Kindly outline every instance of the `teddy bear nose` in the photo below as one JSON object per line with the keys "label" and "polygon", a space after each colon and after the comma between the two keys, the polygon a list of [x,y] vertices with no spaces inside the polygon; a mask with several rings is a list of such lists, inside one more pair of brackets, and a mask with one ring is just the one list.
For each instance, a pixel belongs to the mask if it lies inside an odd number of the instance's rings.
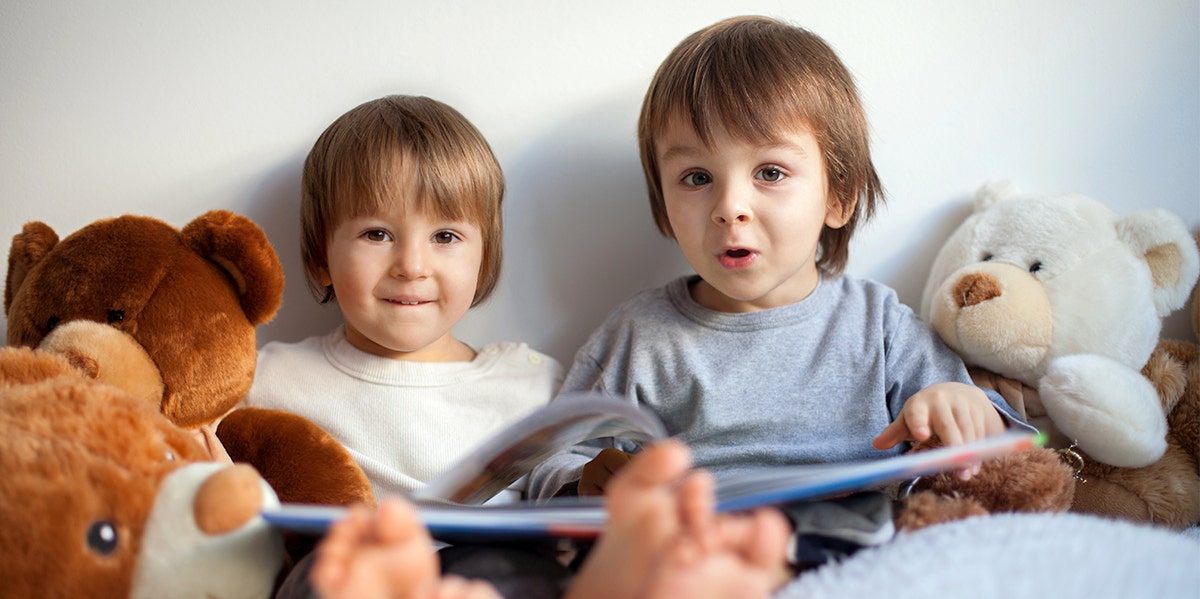
{"label": "teddy bear nose", "polygon": [[239,529],[253,518],[260,512],[264,500],[259,473],[252,467],[245,464],[239,464],[221,470],[207,479],[201,486],[195,498],[193,506],[196,525],[203,532],[210,535],[219,535]]}
{"label": "teddy bear nose", "polygon": [[1001,296],[1001,284],[991,275],[984,273],[973,273],[963,277],[954,287],[954,295],[960,308],[965,308]]}

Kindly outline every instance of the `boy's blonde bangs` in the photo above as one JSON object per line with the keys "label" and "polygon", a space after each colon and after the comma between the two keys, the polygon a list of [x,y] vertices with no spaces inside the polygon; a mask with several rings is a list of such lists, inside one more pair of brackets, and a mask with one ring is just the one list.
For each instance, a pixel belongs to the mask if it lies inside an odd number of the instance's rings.
{"label": "boy's blonde bangs", "polygon": [[480,189],[463,168],[458,169],[454,180],[438,179],[453,169],[441,168],[411,154],[411,148],[389,148],[370,155],[374,158],[369,164],[349,165],[335,176],[331,186],[337,200],[337,213],[334,222],[341,223],[346,219],[377,214],[394,207],[399,200],[405,212],[416,212],[443,220],[470,222],[486,230],[489,191]]}

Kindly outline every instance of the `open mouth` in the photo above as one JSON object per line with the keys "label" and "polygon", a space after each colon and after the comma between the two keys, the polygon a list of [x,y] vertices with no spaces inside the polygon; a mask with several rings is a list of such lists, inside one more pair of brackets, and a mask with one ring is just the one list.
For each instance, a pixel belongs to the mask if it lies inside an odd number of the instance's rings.
{"label": "open mouth", "polygon": [[720,264],[724,267],[730,269],[741,269],[749,267],[755,261],[757,254],[751,250],[743,248],[734,248],[726,250],[717,256]]}

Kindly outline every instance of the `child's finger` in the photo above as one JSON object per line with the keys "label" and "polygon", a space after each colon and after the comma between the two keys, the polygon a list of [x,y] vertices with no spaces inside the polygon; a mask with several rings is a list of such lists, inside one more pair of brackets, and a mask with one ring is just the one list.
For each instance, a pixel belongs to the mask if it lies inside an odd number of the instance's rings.
{"label": "child's finger", "polygon": [[685,533],[692,535],[704,551],[712,551],[714,541],[712,533],[716,516],[715,482],[711,473],[705,470],[698,470],[690,473],[681,484],[676,492],[679,505],[680,517]]}
{"label": "child's finger", "polygon": [[978,406],[969,404],[965,405],[956,405],[952,408],[954,425],[959,432],[960,438],[962,443],[970,443],[982,437],[981,430],[982,421]]}
{"label": "child's finger", "polygon": [[910,434],[906,424],[904,414],[901,414],[899,418],[891,423],[880,432],[872,441],[872,446],[880,450],[887,450],[910,438]]}
{"label": "child's finger", "polygon": [[753,563],[762,565],[782,562],[787,550],[783,549],[787,547],[791,534],[791,525],[779,510],[768,508],[759,508],[751,514],[752,520],[751,524],[752,532],[740,543],[742,556]]}
{"label": "child's finger", "polygon": [[986,414],[984,418],[985,430],[985,436],[991,436],[1003,433],[1007,429],[1004,420],[996,409],[989,404],[986,408]]}
{"label": "child's finger", "polygon": [[981,463],[975,463],[959,470],[958,471],[958,478],[964,482],[969,480],[979,473],[981,467]]}
{"label": "child's finger", "polygon": [[415,534],[423,534],[425,529],[414,506],[407,502],[396,498],[388,498],[383,501],[378,512],[378,526],[376,526],[376,533],[379,542],[387,544],[406,542]]}
{"label": "child's finger", "polygon": [[912,440],[919,441],[926,441],[932,436],[933,432],[930,421],[931,417],[929,405],[925,402],[919,401],[910,401],[905,407],[901,415],[905,423]]}
{"label": "child's finger", "polygon": [[421,593],[415,595],[415,599],[500,599],[500,596],[494,586],[484,580],[471,580],[451,574],[444,577],[435,585],[422,589]]}
{"label": "child's finger", "polygon": [[934,429],[943,445],[949,446],[961,444],[964,440],[960,421],[960,415],[955,413],[954,408],[945,404],[941,404],[935,408]]}
{"label": "child's finger", "polygon": [[972,423],[974,431],[974,439],[981,439],[988,436],[987,425],[988,423],[985,410],[993,409],[989,406],[982,406],[982,409],[977,410],[973,415]]}
{"label": "child's finger", "polygon": [[[638,454],[638,460],[634,462],[632,454],[615,455],[605,465],[613,465],[617,471],[614,475],[614,484],[629,484],[642,487],[653,487],[677,481],[691,468],[691,456],[690,449],[680,441],[673,439],[666,439],[648,447]],[[625,464],[630,464],[630,468],[625,468]]]}
{"label": "child's finger", "polygon": [[369,528],[370,513],[364,506],[355,506],[350,509],[345,517],[331,525],[324,538],[316,550],[315,560],[310,573],[310,577],[317,589],[326,589],[342,585],[347,575],[349,556],[353,548],[366,535]]}
{"label": "child's finger", "polygon": [[578,489],[579,493],[586,496],[604,495],[611,479],[625,467],[633,459],[633,455],[613,448],[605,448],[593,459],[584,465]]}
{"label": "child's finger", "polygon": [[343,542],[355,542],[368,533],[371,515],[368,509],[362,505],[353,505],[347,512],[345,517],[333,523],[327,533],[326,538],[331,539],[336,543]]}

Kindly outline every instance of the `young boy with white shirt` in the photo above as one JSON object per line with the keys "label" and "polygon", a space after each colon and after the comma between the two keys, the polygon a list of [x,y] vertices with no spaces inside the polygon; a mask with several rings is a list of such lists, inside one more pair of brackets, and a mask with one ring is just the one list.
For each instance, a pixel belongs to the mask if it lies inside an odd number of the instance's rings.
{"label": "young boy with white shirt", "polygon": [[476,349],[454,337],[453,328],[470,309],[486,300],[496,284],[501,266],[503,175],[483,135],[452,107],[426,97],[390,96],[364,103],[341,116],[317,139],[304,164],[301,204],[301,250],[308,286],[320,303],[335,302],[345,322],[334,331],[295,343],[271,342],[260,349],[255,379],[245,404],[297,413],[323,427],[348,449],[370,480],[377,496],[413,493],[495,432],[548,402],[561,380],[561,368],[555,360],[520,343],[495,343]]}
{"label": "young boy with white shirt", "polygon": [[[548,402],[561,382],[562,368],[555,360],[520,343],[501,342],[475,348],[455,337],[453,329],[469,310],[487,299],[498,281],[502,255],[502,201],[505,187],[501,169],[485,139],[467,119],[446,104],[424,97],[394,95],[366,102],[339,117],[320,135],[307,157],[302,175],[301,218],[301,253],[309,288],[320,303],[335,302],[344,320],[334,331],[295,343],[271,342],[259,350],[256,374],[245,404],[297,413],[324,428],[345,447],[366,474],[378,499],[412,494],[500,430]],[[455,546],[439,554],[442,567],[482,577],[489,564],[541,573],[542,586],[554,589],[566,571],[553,561],[527,551],[507,548]],[[312,557],[301,560],[280,591],[279,598],[312,597],[307,574]],[[511,501],[525,495],[523,486],[504,491],[498,501]],[[493,579],[503,589],[514,577]]]}

